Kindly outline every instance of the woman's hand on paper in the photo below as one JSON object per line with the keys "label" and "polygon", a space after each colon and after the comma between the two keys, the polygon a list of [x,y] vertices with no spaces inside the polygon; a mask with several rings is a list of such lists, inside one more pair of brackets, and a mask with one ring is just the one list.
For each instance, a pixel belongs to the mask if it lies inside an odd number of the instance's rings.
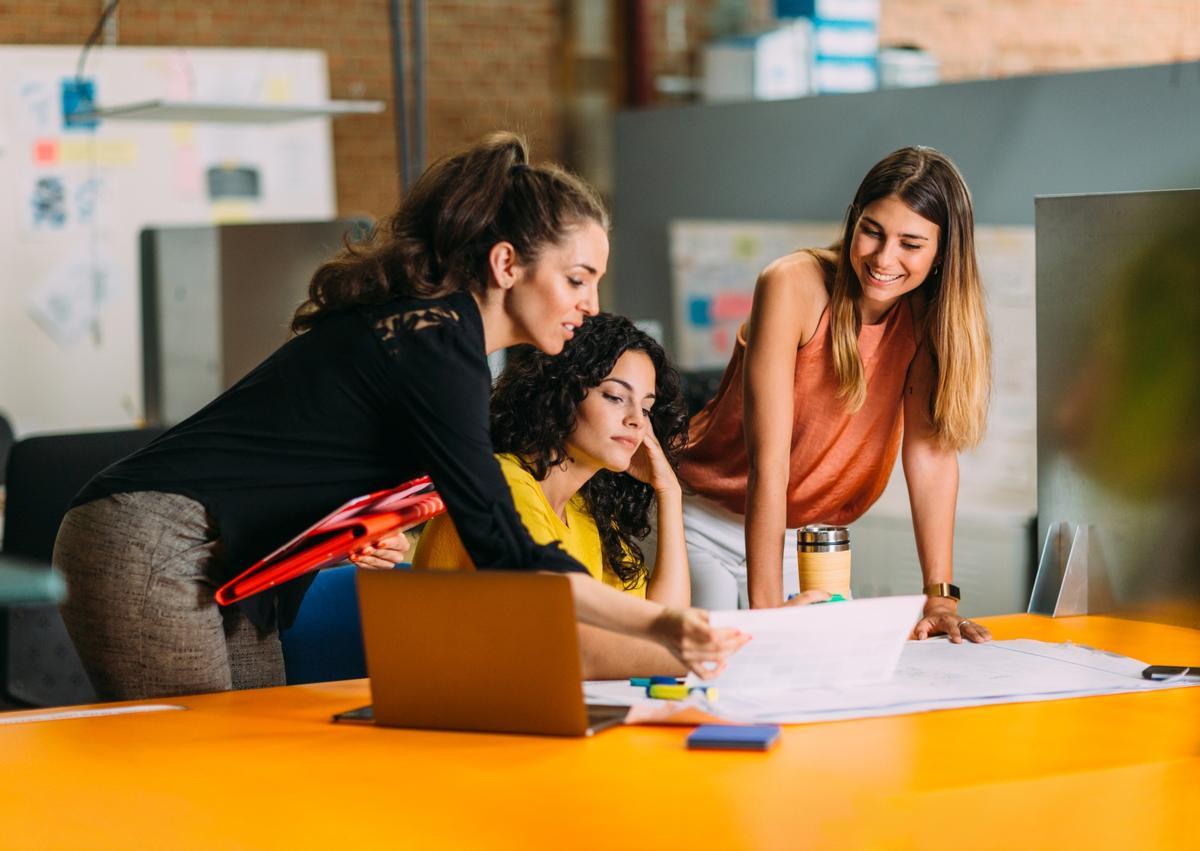
{"label": "woman's hand on paper", "polygon": [[391,569],[397,564],[405,561],[410,547],[407,537],[402,532],[382,539],[356,551],[349,556],[349,561],[359,567],[371,569]]}
{"label": "woman's hand on paper", "polygon": [[956,604],[949,602],[944,598],[930,598],[925,607],[924,617],[919,621],[913,631],[911,639],[922,640],[935,635],[945,634],[952,643],[960,643],[965,639],[974,643],[981,643],[991,640],[991,633],[987,628],[969,619],[962,618],[958,613]]}
{"label": "woman's hand on paper", "polygon": [[654,625],[654,631],[660,642],[678,659],[702,679],[710,679],[720,673],[725,667],[727,658],[747,643],[752,637],[734,628],[717,628],[710,625],[708,611],[693,608],[681,609],[666,607]]}

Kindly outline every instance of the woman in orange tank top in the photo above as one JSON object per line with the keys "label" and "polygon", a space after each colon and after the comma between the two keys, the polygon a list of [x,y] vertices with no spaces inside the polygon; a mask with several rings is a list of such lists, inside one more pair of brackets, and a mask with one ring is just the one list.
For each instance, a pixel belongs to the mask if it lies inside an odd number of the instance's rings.
{"label": "woman in orange tank top", "polygon": [[695,604],[715,609],[735,605],[734,594],[751,607],[779,607],[796,584],[794,528],[813,523],[847,524],[859,518],[883,492],[898,452],[904,465],[927,603],[914,637],[945,633],[953,640],[987,641],[987,629],[958,617],[952,581],[952,544],[958,480],[957,451],[977,444],[984,433],[990,387],[990,344],[973,240],[973,214],[969,191],[953,162],[932,148],[910,147],[892,153],[869,170],[848,209],[840,242],[829,250],[802,250],[771,263],[758,277],[750,320],[739,334],[733,356],[715,398],[695,417],[679,474],[696,494],[684,507]]}

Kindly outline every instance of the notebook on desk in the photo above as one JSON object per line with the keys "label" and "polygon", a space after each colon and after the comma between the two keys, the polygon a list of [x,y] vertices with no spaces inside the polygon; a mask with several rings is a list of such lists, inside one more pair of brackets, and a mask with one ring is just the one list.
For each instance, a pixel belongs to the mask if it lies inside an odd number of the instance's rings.
{"label": "notebook on desk", "polygon": [[577,627],[569,581],[565,576],[527,572],[380,570],[358,570],[357,578],[366,657],[373,705],[335,716],[335,720],[373,721],[382,726],[569,736],[585,736],[622,722],[629,707],[588,705],[584,702]]}

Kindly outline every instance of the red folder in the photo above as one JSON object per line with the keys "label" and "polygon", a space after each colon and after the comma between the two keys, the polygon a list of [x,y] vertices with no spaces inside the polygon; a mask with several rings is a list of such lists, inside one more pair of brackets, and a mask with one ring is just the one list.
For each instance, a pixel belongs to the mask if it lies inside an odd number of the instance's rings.
{"label": "red folder", "polygon": [[220,605],[228,605],[307,573],[345,562],[350,554],[360,548],[424,522],[446,510],[443,501],[433,488],[427,475],[395,487],[352,499],[218,589],[215,598]]}

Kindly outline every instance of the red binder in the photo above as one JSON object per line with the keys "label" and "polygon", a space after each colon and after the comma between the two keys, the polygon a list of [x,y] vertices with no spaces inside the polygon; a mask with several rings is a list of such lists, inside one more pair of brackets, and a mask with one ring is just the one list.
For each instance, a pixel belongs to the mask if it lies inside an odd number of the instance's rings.
{"label": "red binder", "polygon": [[424,522],[446,510],[443,501],[432,487],[430,478],[426,475],[395,487],[352,499],[218,589],[215,598],[220,605],[228,605],[307,573],[344,562],[354,550]]}

